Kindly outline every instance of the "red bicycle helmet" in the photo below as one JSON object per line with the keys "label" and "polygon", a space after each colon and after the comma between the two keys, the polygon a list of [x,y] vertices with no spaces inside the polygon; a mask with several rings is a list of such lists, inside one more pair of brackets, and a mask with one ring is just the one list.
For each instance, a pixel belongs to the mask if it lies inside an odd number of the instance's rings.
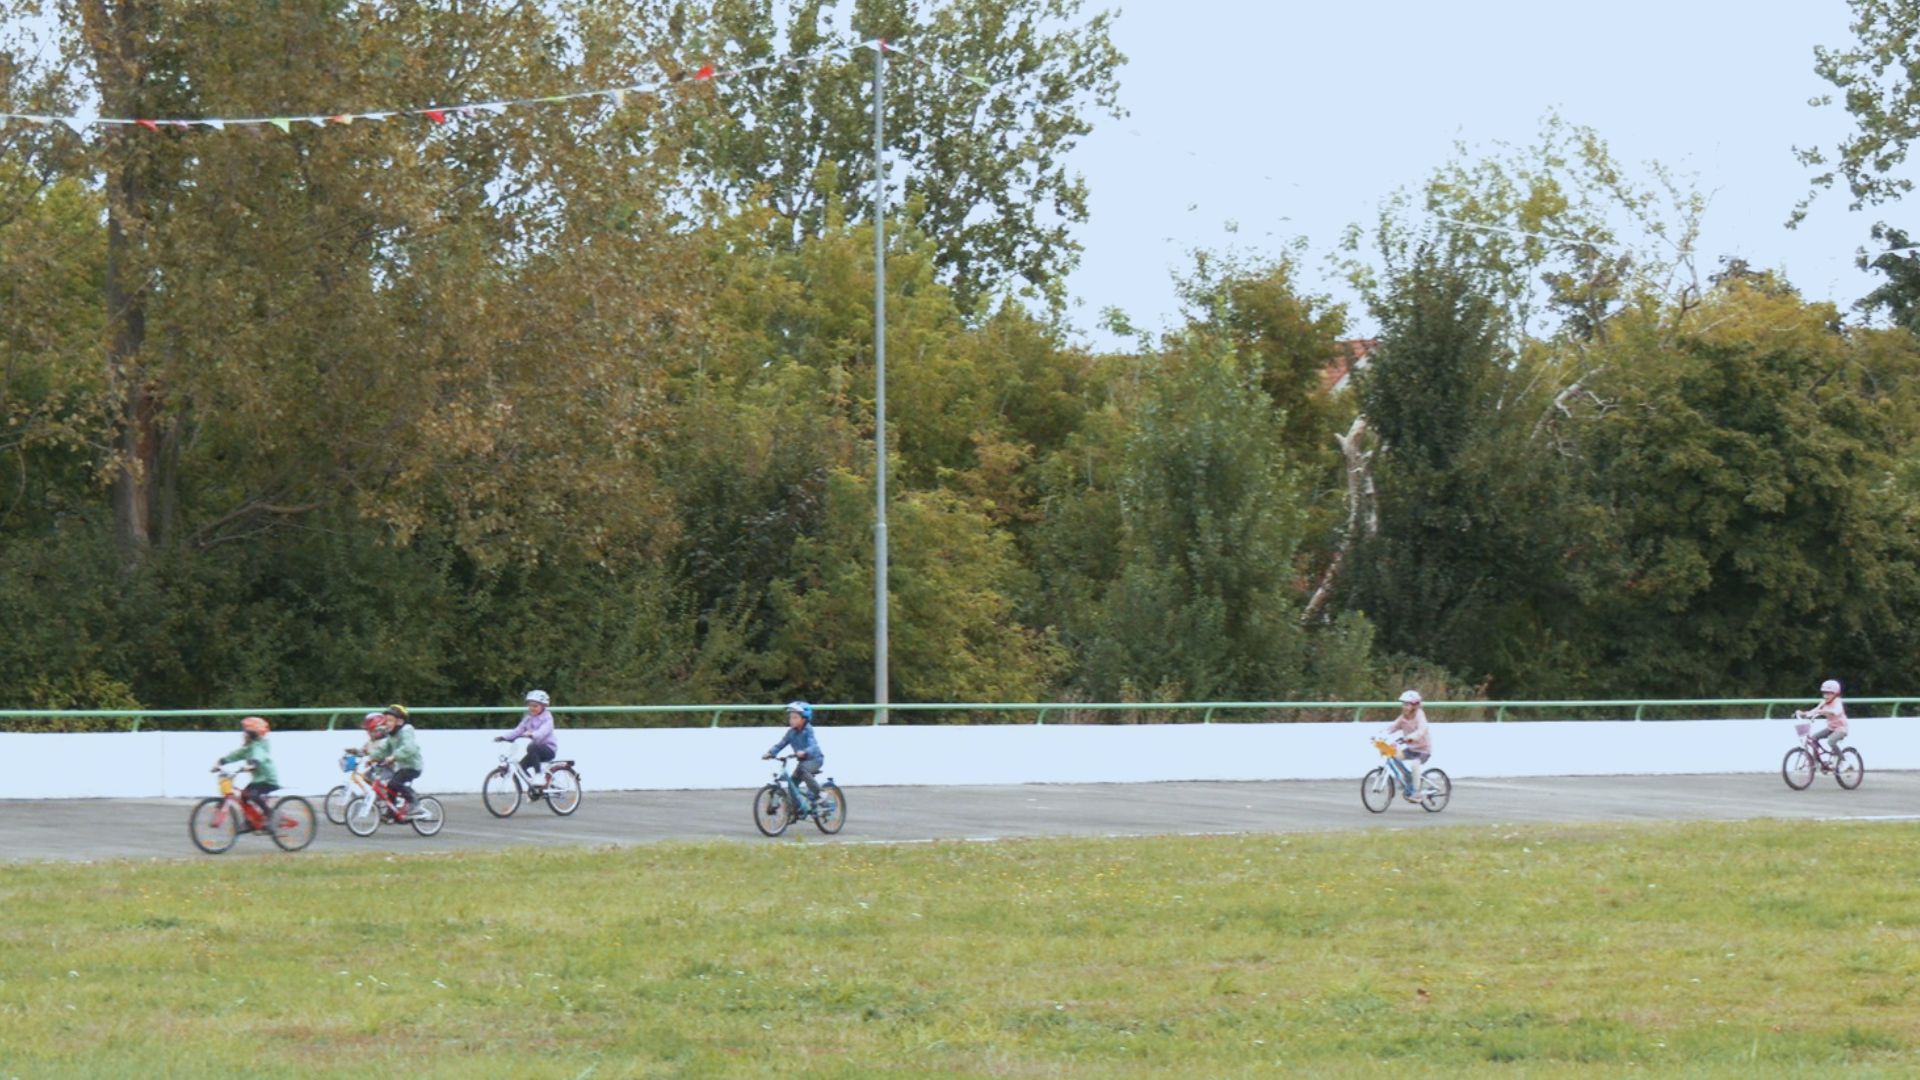
{"label": "red bicycle helmet", "polygon": [[382,712],[371,712],[366,714],[363,720],[363,727],[368,734],[372,735],[385,726],[389,719],[388,715]]}

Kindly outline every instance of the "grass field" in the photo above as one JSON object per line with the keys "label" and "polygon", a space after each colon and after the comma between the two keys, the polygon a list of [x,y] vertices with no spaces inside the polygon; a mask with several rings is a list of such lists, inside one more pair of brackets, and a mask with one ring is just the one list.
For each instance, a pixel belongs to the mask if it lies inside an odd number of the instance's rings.
{"label": "grass field", "polygon": [[1767,822],[1686,826],[1462,829],[1277,836],[855,846],[790,841],[401,857],[280,855],[142,863],[13,865],[0,880],[0,1076],[350,1075],[588,1077],[748,1075],[1197,1076],[1434,1074],[1583,1075],[1735,1075],[1920,1074],[1920,826]]}

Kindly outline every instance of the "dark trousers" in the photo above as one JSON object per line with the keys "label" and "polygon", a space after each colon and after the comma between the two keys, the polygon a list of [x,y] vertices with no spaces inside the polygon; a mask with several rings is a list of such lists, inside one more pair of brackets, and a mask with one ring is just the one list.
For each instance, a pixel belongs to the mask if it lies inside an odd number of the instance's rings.
{"label": "dark trousers", "polygon": [[241,797],[243,801],[250,804],[260,811],[264,820],[268,813],[268,804],[266,798],[268,794],[278,789],[278,785],[264,785],[255,783],[249,785],[242,790]]}
{"label": "dark trousers", "polygon": [[411,803],[417,798],[410,783],[421,775],[421,770],[415,769],[399,769],[394,773],[390,786],[391,791],[397,796],[403,797],[407,802]]}
{"label": "dark trousers", "polygon": [[529,745],[527,752],[520,762],[521,768],[531,775],[536,774],[541,765],[554,759],[556,755],[555,749],[535,743]]}

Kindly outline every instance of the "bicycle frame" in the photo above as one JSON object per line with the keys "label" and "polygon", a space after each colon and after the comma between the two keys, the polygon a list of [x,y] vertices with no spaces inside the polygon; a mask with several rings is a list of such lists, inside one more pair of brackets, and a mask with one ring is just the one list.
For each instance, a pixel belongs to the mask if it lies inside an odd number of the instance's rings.
{"label": "bicycle frame", "polygon": [[[1380,749],[1384,766],[1393,778],[1399,791],[1403,793],[1411,791],[1413,779],[1411,770],[1402,759],[1400,748],[1377,738],[1373,740],[1376,749]],[[1382,746],[1391,749],[1391,754]]]}
{"label": "bicycle frame", "polygon": [[223,801],[213,820],[215,827],[223,825],[229,812],[237,811],[250,828],[263,831],[267,823],[266,817],[255,807],[246,802],[241,793],[243,789],[234,784],[234,774],[223,771],[219,774],[219,788]]}
{"label": "bicycle frame", "polygon": [[[791,755],[785,755],[774,759],[781,763],[781,769],[773,775],[773,782],[782,787],[792,801],[798,816],[807,817],[815,813],[817,809],[813,799],[807,795],[803,786],[799,784],[793,770],[793,761],[798,760]],[[821,776],[819,782],[823,789],[834,782],[831,777]]]}
{"label": "bicycle frame", "polygon": [[[1801,747],[1807,750],[1813,757],[1816,766],[1824,771],[1836,768],[1839,762],[1839,753],[1827,748],[1823,742],[1815,737],[1809,722],[1805,731],[1797,731]],[[1803,725],[1796,725],[1797,729]]]}

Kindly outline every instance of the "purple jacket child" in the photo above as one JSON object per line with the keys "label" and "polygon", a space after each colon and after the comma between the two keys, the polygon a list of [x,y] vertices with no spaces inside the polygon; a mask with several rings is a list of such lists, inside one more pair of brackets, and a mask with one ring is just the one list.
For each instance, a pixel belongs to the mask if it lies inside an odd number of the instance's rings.
{"label": "purple jacket child", "polygon": [[557,744],[552,714],[548,711],[549,695],[544,690],[531,690],[525,696],[527,711],[518,725],[508,735],[497,737],[495,741],[510,741],[524,737],[531,740],[526,754],[519,765],[533,780],[536,787],[540,786],[535,774],[541,765],[554,759],[557,753]]}

